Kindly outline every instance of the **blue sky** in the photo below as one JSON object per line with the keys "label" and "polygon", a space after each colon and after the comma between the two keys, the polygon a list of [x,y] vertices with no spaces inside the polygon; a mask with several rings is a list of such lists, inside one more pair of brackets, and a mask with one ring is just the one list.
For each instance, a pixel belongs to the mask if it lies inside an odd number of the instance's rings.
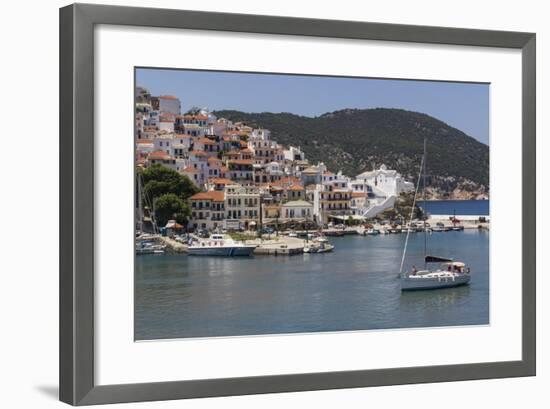
{"label": "blue sky", "polygon": [[232,109],[248,112],[290,112],[295,114],[313,117],[324,113],[346,108],[371,108],[380,107],[405,109],[424,113],[439,119],[484,143],[489,144],[489,84],[378,79],[243,73],[207,71],[149,69],[137,69],[136,74],[137,85],[145,87],[154,95],[176,95],[180,99],[183,112],[194,106],[207,107],[213,110]]}

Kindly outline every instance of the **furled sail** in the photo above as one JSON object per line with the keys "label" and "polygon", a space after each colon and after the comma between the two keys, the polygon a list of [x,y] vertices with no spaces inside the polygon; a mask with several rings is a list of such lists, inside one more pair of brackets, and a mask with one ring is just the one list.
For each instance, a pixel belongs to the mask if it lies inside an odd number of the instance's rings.
{"label": "furled sail", "polygon": [[435,256],[427,255],[425,257],[425,262],[428,263],[450,262],[454,261],[453,260],[448,258],[439,257]]}

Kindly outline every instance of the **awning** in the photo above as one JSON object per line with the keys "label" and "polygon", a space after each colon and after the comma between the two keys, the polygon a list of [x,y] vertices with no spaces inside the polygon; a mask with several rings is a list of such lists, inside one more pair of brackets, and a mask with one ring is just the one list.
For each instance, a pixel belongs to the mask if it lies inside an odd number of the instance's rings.
{"label": "awning", "polygon": [[452,262],[453,260],[451,259],[440,257],[428,255],[425,258],[426,263],[430,263],[447,262]]}

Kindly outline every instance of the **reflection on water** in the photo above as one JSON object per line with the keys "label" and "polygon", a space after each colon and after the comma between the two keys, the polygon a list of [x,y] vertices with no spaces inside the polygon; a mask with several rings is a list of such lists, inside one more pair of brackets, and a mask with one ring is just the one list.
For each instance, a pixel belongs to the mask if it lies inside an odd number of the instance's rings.
{"label": "reflection on water", "polygon": [[[401,293],[397,277],[405,235],[390,235],[374,237],[349,236],[330,240],[337,246],[333,253],[280,257],[229,258],[174,256],[140,256],[136,258],[136,284],[135,335],[138,340],[168,338],[223,336],[285,333],[485,324],[489,322],[489,232],[475,231],[435,233],[429,237],[430,253],[466,261],[472,267],[472,278],[470,286],[438,290]],[[423,265],[423,236],[414,234],[410,236],[406,267]]]}

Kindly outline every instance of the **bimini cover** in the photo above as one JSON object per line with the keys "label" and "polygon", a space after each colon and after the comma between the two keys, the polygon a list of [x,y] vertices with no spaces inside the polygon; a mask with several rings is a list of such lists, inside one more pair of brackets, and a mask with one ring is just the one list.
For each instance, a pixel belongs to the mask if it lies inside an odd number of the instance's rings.
{"label": "bimini cover", "polygon": [[425,258],[426,263],[435,263],[450,262],[454,261],[452,259],[434,256],[428,255]]}

